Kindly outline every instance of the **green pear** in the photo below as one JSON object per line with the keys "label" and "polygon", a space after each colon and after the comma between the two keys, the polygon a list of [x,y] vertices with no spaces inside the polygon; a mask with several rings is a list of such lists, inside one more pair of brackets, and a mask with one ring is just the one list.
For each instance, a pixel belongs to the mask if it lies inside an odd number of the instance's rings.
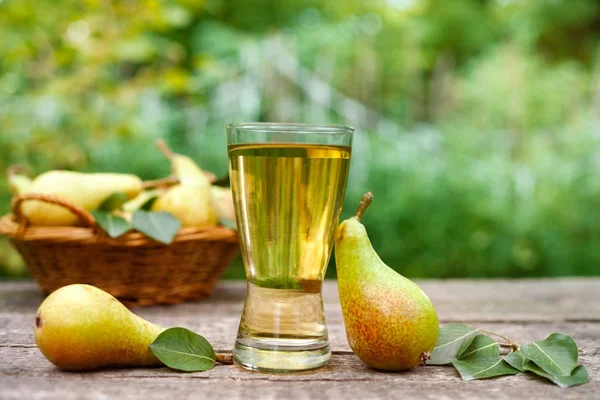
{"label": "green pear", "polygon": [[377,369],[394,371],[408,369],[424,363],[435,346],[439,328],[437,314],[430,300],[420,287],[384,264],[372,247],[365,228],[360,222],[361,216],[372,200],[372,195],[369,191],[362,199],[356,215],[342,222],[337,229],[335,235],[335,254],[339,292],[348,342],[355,354],[368,365]]}
{"label": "green pear", "polygon": [[112,366],[144,366],[161,365],[160,361],[155,357],[148,347],[164,329],[141,318],[131,312],[113,296],[93,286],[81,284],[73,284],[61,288],[49,295],[39,307],[35,320],[35,337],[38,347],[47,359],[58,367],[64,370],[80,371]]}

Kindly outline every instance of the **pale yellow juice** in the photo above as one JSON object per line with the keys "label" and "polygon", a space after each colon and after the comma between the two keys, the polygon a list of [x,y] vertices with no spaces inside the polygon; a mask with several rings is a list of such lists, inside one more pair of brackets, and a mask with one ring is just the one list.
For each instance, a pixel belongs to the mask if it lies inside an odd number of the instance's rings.
{"label": "pale yellow juice", "polygon": [[350,147],[289,143],[271,143],[267,144],[229,145],[230,175],[236,209],[236,217],[250,293],[246,303],[239,331],[249,336],[287,338],[293,340],[326,341],[326,330],[320,293],[321,285],[333,245],[333,236],[339,220],[350,161]]}

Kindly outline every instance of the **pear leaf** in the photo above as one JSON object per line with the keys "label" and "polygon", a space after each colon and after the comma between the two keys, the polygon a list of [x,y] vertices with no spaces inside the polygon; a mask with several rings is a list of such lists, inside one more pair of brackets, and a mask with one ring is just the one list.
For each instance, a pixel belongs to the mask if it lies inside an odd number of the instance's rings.
{"label": "pear leaf", "polygon": [[124,218],[120,217],[114,215],[109,212],[97,210],[93,210],[91,213],[96,221],[97,225],[101,227],[108,235],[110,237],[114,239],[122,235],[131,230],[131,225]]}
{"label": "pear leaf", "polygon": [[153,354],[164,364],[168,367],[173,369],[188,372],[211,370],[215,364],[215,353],[213,348],[205,338],[195,333],[184,328],[177,327],[164,330],[149,347]]}
{"label": "pear leaf", "polygon": [[139,210],[132,215],[132,224],[135,229],[153,239],[164,244],[170,244],[181,227],[181,222],[169,213],[164,211],[158,212],[154,212]]}
{"label": "pear leaf", "polygon": [[515,375],[521,372],[513,367],[499,357],[494,358],[490,357],[482,357],[474,356],[476,357],[461,360],[459,359],[453,361],[452,363],[459,373],[464,381],[489,378],[504,375]]}
{"label": "pear leaf", "polygon": [[462,352],[458,359],[452,361],[452,363],[465,381],[477,379],[481,379],[504,375],[514,375],[521,372],[511,366],[499,357],[499,348],[497,343],[492,339],[484,335],[478,335],[473,340],[469,346]]}
{"label": "pear leaf", "polygon": [[97,210],[104,211],[112,211],[120,207],[130,199],[126,194],[121,192],[117,192],[110,195],[102,201]]}
{"label": "pear leaf", "polygon": [[499,357],[499,349],[498,345],[496,341],[487,336],[481,334],[476,336],[467,348],[463,352],[459,354],[458,359],[465,359],[477,357]]}
{"label": "pear leaf", "polygon": [[223,226],[227,227],[234,230],[237,230],[237,226],[235,221],[233,219],[227,218],[219,218],[218,223]]}
{"label": "pear leaf", "polygon": [[467,349],[475,337],[479,334],[479,330],[462,324],[450,324],[440,328],[438,338],[434,348],[427,363],[429,365],[442,365],[451,363],[456,357]]}
{"label": "pear leaf", "polygon": [[524,372],[525,370],[525,366],[529,360],[522,355],[524,354],[520,351],[514,351],[504,356],[504,360],[510,365],[514,368],[518,369],[519,371]]}
{"label": "pear leaf", "polygon": [[587,370],[583,365],[577,366],[572,372],[570,376],[558,376],[550,374],[545,371],[532,361],[528,361],[525,365],[524,369],[527,371],[532,372],[551,381],[562,388],[566,388],[572,386],[583,384],[588,382],[589,378]]}
{"label": "pear leaf", "polygon": [[544,340],[521,346],[520,349],[524,357],[533,362],[539,367],[550,375],[561,376],[570,376],[578,361],[578,348],[574,340],[569,336],[558,333],[554,333]]}

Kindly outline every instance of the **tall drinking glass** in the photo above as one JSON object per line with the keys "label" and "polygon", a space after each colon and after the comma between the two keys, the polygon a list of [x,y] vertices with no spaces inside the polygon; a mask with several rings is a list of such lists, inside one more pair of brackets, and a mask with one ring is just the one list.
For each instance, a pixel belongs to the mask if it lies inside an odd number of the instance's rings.
{"label": "tall drinking glass", "polygon": [[353,128],[335,125],[282,124],[275,123],[253,123],[249,124],[229,124],[227,130],[230,176],[238,228],[247,280],[247,295],[234,349],[234,359],[245,367],[256,370],[284,372],[305,370],[327,365],[331,357],[321,295],[322,283],[332,248],[334,231],[338,223],[346,185],[350,159]]}

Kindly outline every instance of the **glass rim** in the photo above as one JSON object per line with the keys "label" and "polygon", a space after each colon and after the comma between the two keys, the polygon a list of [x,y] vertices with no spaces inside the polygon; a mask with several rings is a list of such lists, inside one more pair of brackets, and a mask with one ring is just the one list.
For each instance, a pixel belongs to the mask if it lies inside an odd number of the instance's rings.
{"label": "glass rim", "polygon": [[320,124],[298,123],[290,123],[284,122],[280,123],[274,122],[253,122],[251,123],[231,123],[226,125],[227,131],[238,130],[250,133],[273,133],[282,132],[300,134],[313,134],[318,133],[334,135],[337,134],[354,134],[354,127],[336,124]]}

